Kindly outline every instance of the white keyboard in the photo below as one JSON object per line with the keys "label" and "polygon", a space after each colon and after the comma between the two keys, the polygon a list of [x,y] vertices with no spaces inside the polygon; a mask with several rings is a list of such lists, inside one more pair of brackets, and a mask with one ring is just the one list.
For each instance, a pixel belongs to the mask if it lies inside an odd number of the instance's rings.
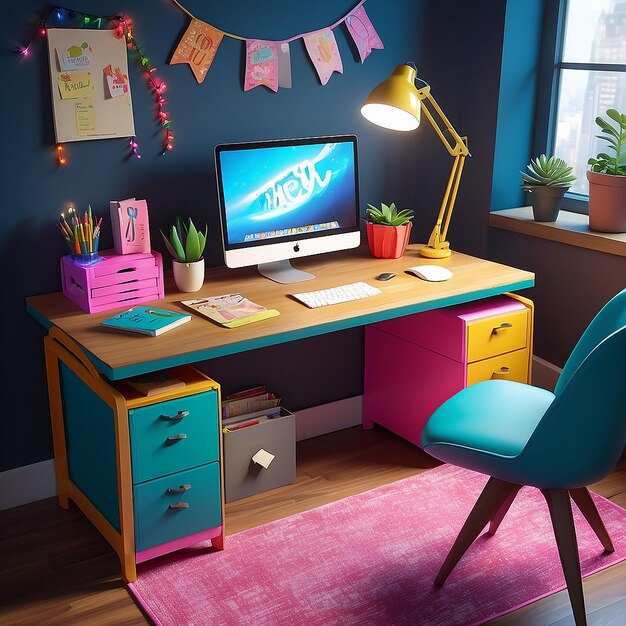
{"label": "white keyboard", "polygon": [[293,297],[310,308],[315,308],[352,301],[380,294],[382,291],[363,282],[359,282],[316,291],[293,294]]}

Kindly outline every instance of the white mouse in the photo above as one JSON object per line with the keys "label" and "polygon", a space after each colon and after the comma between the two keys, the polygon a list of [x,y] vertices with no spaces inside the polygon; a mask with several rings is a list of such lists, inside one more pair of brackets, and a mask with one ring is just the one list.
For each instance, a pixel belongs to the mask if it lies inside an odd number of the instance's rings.
{"label": "white mouse", "polygon": [[446,268],[436,265],[422,265],[411,267],[405,270],[405,273],[411,274],[426,281],[437,282],[448,280],[453,276],[452,272]]}

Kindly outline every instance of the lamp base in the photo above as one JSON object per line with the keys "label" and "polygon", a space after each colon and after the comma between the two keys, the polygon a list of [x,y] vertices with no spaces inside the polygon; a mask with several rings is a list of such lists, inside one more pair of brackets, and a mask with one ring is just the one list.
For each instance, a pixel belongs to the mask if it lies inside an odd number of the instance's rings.
{"label": "lamp base", "polygon": [[451,251],[449,247],[443,248],[434,248],[429,246],[425,246],[419,250],[419,255],[423,257],[435,259],[440,259],[449,257],[451,255]]}

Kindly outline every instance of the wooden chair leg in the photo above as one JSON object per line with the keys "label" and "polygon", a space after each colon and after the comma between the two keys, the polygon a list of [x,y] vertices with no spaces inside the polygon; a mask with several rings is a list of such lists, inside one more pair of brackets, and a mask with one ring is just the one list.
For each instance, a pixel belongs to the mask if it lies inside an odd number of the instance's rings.
{"label": "wooden chair leg", "polygon": [[569,494],[595,533],[607,552],[613,552],[614,548],[610,537],[596,507],[591,495],[586,487],[569,490]]}
{"label": "wooden chair leg", "polygon": [[469,547],[509,497],[512,492],[519,490],[520,486],[491,477],[475,504],[445,560],[435,580],[435,585],[441,586]]}
{"label": "wooden chair leg", "polygon": [[569,494],[566,489],[547,489],[542,492],[548,504],[562,567],[566,582],[571,605],[576,626],[583,626],[587,625],[580,564],[573,518]]}
{"label": "wooden chair leg", "polygon": [[517,486],[517,488],[511,492],[507,499],[506,499],[490,522],[489,533],[491,535],[495,535],[496,532],[509,509],[513,502],[517,494],[521,488],[521,486]]}

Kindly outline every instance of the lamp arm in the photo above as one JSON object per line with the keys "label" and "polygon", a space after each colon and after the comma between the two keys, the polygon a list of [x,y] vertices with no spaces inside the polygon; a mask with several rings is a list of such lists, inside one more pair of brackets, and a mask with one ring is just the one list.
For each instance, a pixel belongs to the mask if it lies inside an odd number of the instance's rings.
{"label": "lamp arm", "polygon": [[[443,258],[450,255],[449,243],[446,239],[448,229],[458,190],[465,159],[469,154],[467,142],[467,137],[460,137],[430,93],[430,88],[427,86],[417,91],[421,101],[422,110],[439,137],[449,154],[454,157],[452,168],[444,194],[435,225],[432,231],[426,248],[420,251],[420,255],[432,258]],[[441,129],[429,107],[433,109],[444,125],[447,133],[454,140],[454,144],[450,142],[448,138]]]}

